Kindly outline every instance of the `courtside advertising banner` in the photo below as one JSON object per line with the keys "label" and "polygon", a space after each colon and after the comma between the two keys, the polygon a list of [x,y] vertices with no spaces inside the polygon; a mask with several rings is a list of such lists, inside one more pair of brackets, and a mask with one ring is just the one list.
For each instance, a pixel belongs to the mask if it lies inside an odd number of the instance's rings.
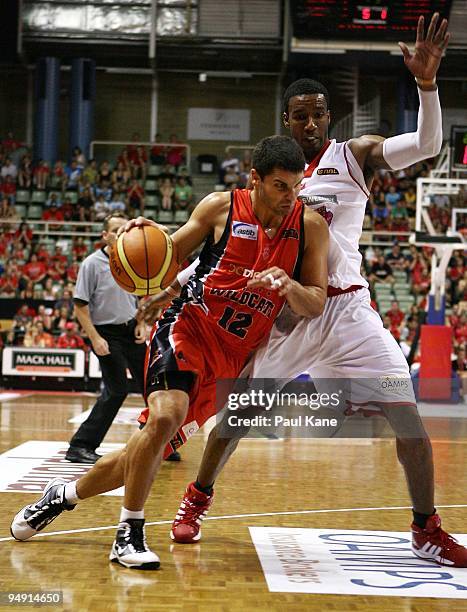
{"label": "courtside advertising banner", "polygon": [[2,365],[2,375],[25,376],[69,377],[80,378],[84,376],[85,368],[85,355],[84,351],[76,349],[48,349],[13,347],[7,347],[3,350]]}

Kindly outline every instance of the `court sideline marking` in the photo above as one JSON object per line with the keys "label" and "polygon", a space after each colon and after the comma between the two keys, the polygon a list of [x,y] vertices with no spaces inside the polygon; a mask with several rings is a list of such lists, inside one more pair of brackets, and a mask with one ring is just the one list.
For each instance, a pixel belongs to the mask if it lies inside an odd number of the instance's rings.
{"label": "court sideline marking", "polygon": [[[205,521],[234,519],[241,518],[253,518],[271,516],[298,515],[328,513],[351,512],[385,511],[392,510],[411,510],[413,506],[396,506],[392,507],[374,507],[352,508],[326,509],[284,511],[261,513],[226,515],[206,517]],[[34,536],[34,538],[81,533],[113,529],[117,529],[118,525],[96,527],[41,533]],[[145,523],[146,526],[154,526],[168,524],[172,524],[173,519],[169,520],[155,521]],[[437,504],[436,508],[467,508],[467,504],[462,504],[440,505]],[[14,537],[7,537],[5,538],[0,538],[0,542],[15,541]]]}

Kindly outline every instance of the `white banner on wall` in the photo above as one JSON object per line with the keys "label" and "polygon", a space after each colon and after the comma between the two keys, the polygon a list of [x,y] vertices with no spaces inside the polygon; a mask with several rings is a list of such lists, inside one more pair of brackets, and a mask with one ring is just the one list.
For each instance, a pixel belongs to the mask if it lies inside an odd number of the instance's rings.
{"label": "white banner on wall", "polygon": [[194,107],[188,109],[188,140],[214,140],[237,141],[250,141],[250,110],[242,109],[230,109],[198,108]]}
{"label": "white banner on wall", "polygon": [[3,352],[2,361],[2,375],[30,376],[42,376],[71,377],[80,378],[84,376],[85,362],[85,355],[84,351],[77,349],[47,349],[15,347],[6,347]]}

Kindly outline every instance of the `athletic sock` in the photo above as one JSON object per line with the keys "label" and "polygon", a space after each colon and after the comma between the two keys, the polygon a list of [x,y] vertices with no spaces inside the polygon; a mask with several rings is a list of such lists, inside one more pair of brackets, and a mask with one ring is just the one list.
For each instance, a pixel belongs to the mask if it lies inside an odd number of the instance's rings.
{"label": "athletic sock", "polygon": [[428,518],[436,513],[436,509],[435,508],[431,514],[427,514],[419,513],[413,510],[412,509],[413,515],[413,523],[422,529],[425,529]]}
{"label": "athletic sock", "polygon": [[72,505],[77,504],[80,499],[77,494],[76,487],[77,481],[72,481],[64,485],[64,499],[68,504]]}
{"label": "athletic sock", "polygon": [[198,491],[203,493],[209,496],[211,496],[213,492],[213,488],[214,484],[213,482],[211,485],[206,486],[202,486],[199,482],[197,479],[194,484],[194,486]]}
{"label": "athletic sock", "polygon": [[129,519],[144,519],[144,510],[136,511],[132,511],[125,509],[127,508],[122,507],[121,509],[120,518],[120,522],[124,522],[128,520]]}

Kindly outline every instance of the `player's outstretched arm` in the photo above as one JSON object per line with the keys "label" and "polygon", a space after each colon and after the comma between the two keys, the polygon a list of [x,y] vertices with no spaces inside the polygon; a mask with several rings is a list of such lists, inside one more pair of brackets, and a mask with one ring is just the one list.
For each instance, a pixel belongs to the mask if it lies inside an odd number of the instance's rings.
{"label": "player's outstretched arm", "polygon": [[417,83],[420,102],[417,131],[384,139],[378,136],[363,136],[349,141],[350,148],[366,175],[371,175],[373,171],[382,168],[396,170],[405,168],[424,159],[437,155],[440,151],[442,143],[442,118],[436,82],[436,77],[443,53],[449,43],[448,22],[444,18],[438,27],[439,13],[434,13],[425,36],[425,25],[423,15],[419,19],[415,47],[413,55],[404,43],[398,43],[404,55],[405,64],[414,77]]}

